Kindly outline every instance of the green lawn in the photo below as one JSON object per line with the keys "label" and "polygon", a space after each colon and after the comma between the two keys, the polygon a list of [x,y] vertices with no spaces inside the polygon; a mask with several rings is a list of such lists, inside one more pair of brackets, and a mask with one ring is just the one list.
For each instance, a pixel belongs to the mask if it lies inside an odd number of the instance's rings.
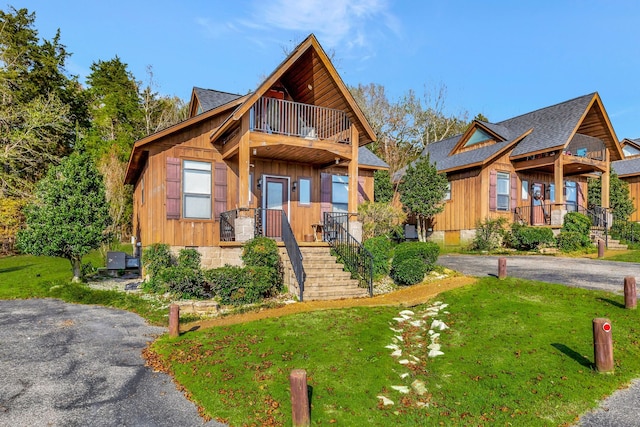
{"label": "green lawn", "polygon": [[610,256],[606,256],[605,259],[610,261],[633,262],[640,263],[640,250],[630,250],[626,251],[622,251],[618,254]]}
{"label": "green lawn", "polygon": [[[292,369],[306,368],[311,388],[312,425],[336,423],[344,426],[433,425],[568,425],[599,401],[640,374],[639,313],[623,309],[621,296],[515,279],[484,278],[479,284],[443,294],[437,299],[450,305],[436,316],[451,328],[442,331],[439,339],[443,356],[427,358],[429,335],[423,327],[397,321],[401,308],[363,308],[315,312],[233,326],[186,333],[177,338],[162,337],[152,345],[156,364],[170,370],[208,415],[236,425],[291,425],[288,375]],[[593,355],[591,322],[594,317],[609,317],[613,324],[616,370],[613,375],[599,374],[592,369]],[[410,386],[414,380],[424,381],[427,390],[426,394],[401,394],[390,386]],[[426,310],[426,306],[413,308],[413,319],[421,319]],[[391,357],[393,340],[403,353],[400,357]],[[384,407],[379,394],[389,398],[395,403]],[[401,365],[398,360],[416,360],[415,364]],[[432,317],[426,316],[427,325],[431,325]]]}
{"label": "green lawn", "polygon": [[[68,302],[90,304],[97,304],[135,312],[155,324],[167,324],[167,308],[161,308],[158,304],[135,295],[127,294],[116,291],[106,291],[90,289],[86,284],[71,283],[72,274],[70,262],[62,258],[46,257],[36,257],[28,255],[20,255],[0,258],[0,299],[51,298],[57,298]],[[99,252],[94,251],[83,259],[83,263],[90,262],[96,267],[104,266],[104,262]],[[127,250],[126,246],[121,250]]]}

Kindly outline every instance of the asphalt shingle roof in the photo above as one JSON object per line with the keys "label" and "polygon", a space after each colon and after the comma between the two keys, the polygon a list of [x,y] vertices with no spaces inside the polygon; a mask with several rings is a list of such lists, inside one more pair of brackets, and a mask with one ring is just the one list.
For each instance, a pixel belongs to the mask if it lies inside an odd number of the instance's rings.
{"label": "asphalt shingle roof", "polygon": [[635,158],[627,159],[612,162],[611,165],[612,169],[616,172],[616,174],[620,176],[625,175],[636,174],[640,174],[640,157]]}
{"label": "asphalt shingle roof", "polygon": [[447,170],[477,163],[491,157],[510,144],[518,137],[533,128],[531,133],[518,142],[510,155],[515,156],[520,156],[560,146],[565,144],[596,93],[592,93],[577,98],[544,108],[496,123],[480,122],[485,126],[507,140],[501,142],[449,156],[449,155],[463,134],[427,145],[422,155],[430,154],[431,161],[436,163],[438,170]]}
{"label": "asphalt shingle roof", "polygon": [[199,101],[201,107],[204,112],[211,110],[227,103],[242,97],[242,95],[235,94],[208,89],[194,87],[194,90]]}
{"label": "asphalt shingle roof", "polygon": [[360,166],[361,165],[386,168],[390,167],[389,165],[364,146],[359,147],[358,157]]}

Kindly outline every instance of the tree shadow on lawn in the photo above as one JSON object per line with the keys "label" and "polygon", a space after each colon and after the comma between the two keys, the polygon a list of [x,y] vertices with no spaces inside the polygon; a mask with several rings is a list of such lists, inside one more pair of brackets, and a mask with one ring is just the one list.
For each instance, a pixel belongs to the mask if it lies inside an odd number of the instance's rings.
{"label": "tree shadow on lawn", "polygon": [[581,365],[590,369],[594,369],[594,364],[588,359],[579,353],[570,348],[563,344],[558,343],[554,343],[550,345],[563,353],[573,359]]}
{"label": "tree shadow on lawn", "polygon": [[625,305],[617,301],[611,299],[605,298],[597,298],[597,300],[603,302],[608,303],[616,307],[621,308],[625,308]]}
{"label": "tree shadow on lawn", "polygon": [[10,267],[6,268],[0,269],[0,274],[5,273],[7,273],[22,270],[30,267],[34,265],[32,264],[26,264],[28,265],[23,265]]}

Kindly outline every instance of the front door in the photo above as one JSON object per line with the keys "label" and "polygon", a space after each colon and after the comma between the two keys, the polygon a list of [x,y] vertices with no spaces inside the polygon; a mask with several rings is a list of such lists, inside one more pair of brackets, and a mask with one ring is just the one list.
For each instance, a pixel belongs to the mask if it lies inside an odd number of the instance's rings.
{"label": "front door", "polygon": [[531,225],[545,225],[544,204],[544,197],[545,191],[544,184],[538,183],[532,183],[531,200]]}
{"label": "front door", "polygon": [[264,197],[265,203],[265,212],[263,216],[263,224],[265,236],[278,239],[282,237],[282,210],[288,217],[288,178],[267,176],[265,179],[265,193]]}

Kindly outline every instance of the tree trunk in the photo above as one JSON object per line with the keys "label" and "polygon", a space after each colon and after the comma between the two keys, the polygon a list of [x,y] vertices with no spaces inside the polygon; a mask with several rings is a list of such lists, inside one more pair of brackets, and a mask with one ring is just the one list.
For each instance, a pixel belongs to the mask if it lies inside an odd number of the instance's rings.
{"label": "tree trunk", "polygon": [[82,277],[81,266],[81,258],[71,258],[70,260],[72,267],[73,275],[73,279],[71,280],[75,283],[80,282]]}

